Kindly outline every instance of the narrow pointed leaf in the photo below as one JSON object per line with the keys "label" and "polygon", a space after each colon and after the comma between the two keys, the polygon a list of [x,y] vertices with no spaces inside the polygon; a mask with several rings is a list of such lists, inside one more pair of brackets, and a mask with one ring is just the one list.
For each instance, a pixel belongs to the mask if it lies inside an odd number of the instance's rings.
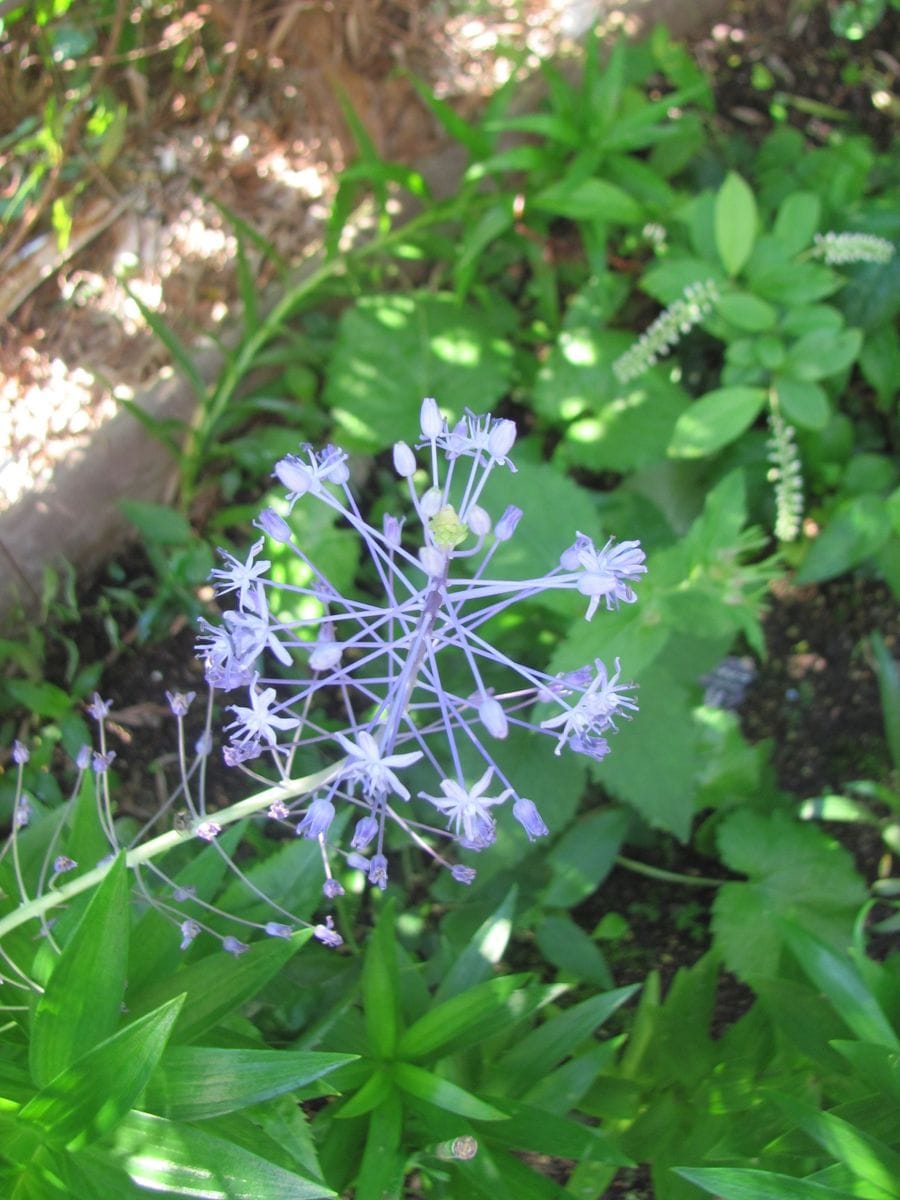
{"label": "narrow pointed leaf", "polygon": [[850,1194],[794,1177],[758,1170],[738,1168],[675,1168],[677,1174],[723,1200],[851,1200]]}
{"label": "narrow pointed leaf", "polygon": [[392,1057],[397,1041],[399,1023],[399,1002],[397,990],[397,963],[395,942],[393,905],[387,905],[382,913],[366,951],[361,983],[367,1036],[373,1056],[377,1058]]}
{"label": "narrow pointed leaf", "polygon": [[408,1060],[450,1051],[478,1043],[506,1026],[514,1016],[507,1009],[508,998],[531,978],[527,973],[494,978],[431,1008],[402,1035],[397,1045],[397,1056]]}
{"label": "narrow pointed leaf", "polygon": [[232,1143],[189,1124],[171,1122],[145,1113],[132,1112],[116,1131],[112,1152],[134,1181],[149,1191],[200,1200],[318,1200],[335,1196],[334,1192],[321,1184],[278,1166]]}
{"label": "narrow pointed leaf", "polygon": [[144,1104],[149,1110],[173,1120],[197,1121],[239,1110],[301,1087],[356,1059],[354,1055],[274,1050],[225,1049],[211,1047],[175,1046],[164,1055],[146,1090]]}
{"label": "narrow pointed leaf", "polygon": [[286,939],[279,938],[252,944],[249,950],[236,959],[222,951],[215,953],[174,973],[147,987],[131,1000],[130,1009],[135,1016],[156,1008],[175,995],[186,993],[186,1000],[173,1034],[173,1042],[180,1044],[191,1042],[213,1027],[227,1014],[238,1009],[264,987],[311,937],[311,930],[303,930]]}
{"label": "narrow pointed leaf", "polygon": [[49,1140],[70,1147],[75,1141],[81,1146],[109,1131],[130,1110],[147,1083],[163,1051],[183,1001],[183,997],[177,997],[161,1008],[128,1026],[90,1051],[34,1096],[19,1114],[21,1120],[33,1122],[44,1130]]}
{"label": "narrow pointed leaf", "polygon": [[110,1036],[119,1025],[125,988],[130,917],[127,874],[123,854],[112,867],[92,898],[71,938],[66,945],[35,1008],[30,1049],[30,1067],[35,1083],[44,1086],[89,1050]]}
{"label": "narrow pointed leaf", "polygon": [[473,1120],[494,1121],[507,1120],[507,1114],[481,1100],[457,1085],[417,1066],[409,1063],[401,1063],[394,1067],[393,1078],[399,1087],[413,1097],[429,1102],[444,1110]]}

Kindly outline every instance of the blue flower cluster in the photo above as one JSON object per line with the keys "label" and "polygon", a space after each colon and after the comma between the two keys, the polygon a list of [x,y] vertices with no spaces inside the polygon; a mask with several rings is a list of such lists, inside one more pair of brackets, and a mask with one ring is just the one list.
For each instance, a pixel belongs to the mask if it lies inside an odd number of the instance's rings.
{"label": "blue flower cluster", "polygon": [[[480,851],[496,839],[495,811],[506,803],[531,840],[548,832],[537,806],[497,764],[491,747],[515,726],[554,738],[557,755],[566,748],[601,760],[609,750],[606,734],[638,707],[627,685],[599,659],[577,671],[555,676],[513,660],[486,638],[483,627],[513,605],[553,588],[577,591],[587,600],[586,618],[636,599],[632,586],[647,569],[639,543],[607,541],[600,549],[581,531],[544,576],[524,579],[493,578],[490,569],[500,546],[513,537],[524,513],[510,505],[495,520],[480,503],[493,473],[516,470],[510,458],[517,434],[513,421],[469,414],[451,426],[430,397],[421,405],[421,435],[415,449],[403,441],[393,447],[393,463],[405,495],[406,516],[387,515],[379,526],[365,520],[354,497],[345,453],[332,446],[288,456],[276,464],[275,475],[286,491],[286,518],[267,508],[255,524],[305,565],[306,586],[274,581],[261,537],[243,561],[223,552],[225,565],[213,573],[216,593],[236,595],[236,606],[218,626],[204,621],[199,647],[210,686],[245,695],[232,705],[226,761],[237,766],[267,752],[286,781],[300,755],[311,755],[316,765],[335,764],[330,780],[313,795],[274,805],[268,815],[322,845],[326,896],[340,894],[330,866],[335,853],[365,872],[371,884],[384,888],[388,878],[385,832],[393,824],[463,884],[475,878],[473,868],[449,861],[448,846]],[[289,516],[299,502],[326,505],[362,542],[378,587],[344,596],[306,554],[291,530]],[[333,845],[330,835],[339,803],[352,806],[356,818],[348,848]],[[541,721],[532,715],[538,701],[553,713]],[[418,786],[430,775],[436,782],[429,790]]]}

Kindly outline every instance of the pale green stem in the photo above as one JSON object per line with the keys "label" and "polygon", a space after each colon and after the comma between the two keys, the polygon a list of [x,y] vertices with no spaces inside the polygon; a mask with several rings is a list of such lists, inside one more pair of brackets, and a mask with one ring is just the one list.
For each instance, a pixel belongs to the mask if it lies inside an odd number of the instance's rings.
{"label": "pale green stem", "polygon": [[[211,820],[223,827],[263,811],[277,801],[285,801],[312,792],[325,785],[343,769],[345,759],[317,773],[300,779],[282,782],[226,808],[207,814],[206,821]],[[26,922],[41,916],[101,882],[113,864],[109,861],[57,888],[18,906],[16,910],[0,919],[0,938]],[[203,823],[202,819],[193,823],[187,831],[172,830],[126,852],[126,867],[135,868],[165,853],[195,836],[197,826]]]}

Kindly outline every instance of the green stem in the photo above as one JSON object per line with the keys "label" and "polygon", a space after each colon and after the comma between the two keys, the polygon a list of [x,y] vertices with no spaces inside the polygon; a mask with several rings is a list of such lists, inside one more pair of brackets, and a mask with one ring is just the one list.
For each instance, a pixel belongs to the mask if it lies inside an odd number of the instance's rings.
{"label": "green stem", "polygon": [[728,880],[700,876],[690,876],[666,870],[620,855],[615,858],[616,864],[626,869],[659,881],[704,888],[709,887],[719,887]]}
{"label": "green stem", "polygon": [[[344,760],[315,774],[275,785],[233,805],[210,814],[194,822],[187,831],[172,830],[126,852],[126,867],[134,868],[162,855],[195,835],[198,826],[211,819],[222,827],[258,813],[278,801],[285,801],[314,791],[328,783],[343,768]],[[20,905],[11,913],[0,919],[0,938],[21,925],[69,901],[75,896],[100,883],[112,866],[110,862],[96,867],[62,886]]]}

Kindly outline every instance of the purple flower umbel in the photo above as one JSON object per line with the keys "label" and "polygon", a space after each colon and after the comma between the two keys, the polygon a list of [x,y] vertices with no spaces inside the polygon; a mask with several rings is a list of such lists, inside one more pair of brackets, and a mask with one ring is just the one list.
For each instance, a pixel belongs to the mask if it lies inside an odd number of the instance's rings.
{"label": "purple flower umbel", "polygon": [[[492,472],[515,471],[510,455],[517,437],[514,422],[468,413],[451,428],[431,398],[422,404],[419,450],[424,466],[406,441],[395,444],[392,463],[407,495],[407,516],[387,515],[377,527],[362,516],[350,486],[345,454],[334,447],[287,456],[275,466],[275,476],[286,490],[287,514],[300,502],[324,504],[362,540],[377,586],[345,597],[292,538],[289,520],[267,508],[257,521],[260,529],[299,559],[311,581],[305,586],[274,581],[258,540],[243,563],[230,554],[213,574],[218,594],[235,593],[237,605],[218,627],[205,623],[200,646],[210,684],[225,690],[246,689],[249,703],[233,704],[227,760],[236,765],[265,751],[271,754],[285,779],[301,765],[335,763],[335,776],[315,794],[280,806],[278,819],[292,822],[298,835],[319,840],[329,880],[328,853],[342,853],[378,887],[386,886],[385,828],[393,823],[464,884],[474,876],[470,868],[450,863],[443,852],[447,842],[477,851],[494,841],[497,826],[492,810],[507,806],[530,840],[549,831],[537,807],[496,762],[490,745],[506,738],[511,726],[555,738],[557,755],[567,748],[600,760],[609,749],[604,735],[637,707],[627,684],[619,684],[619,662],[611,678],[602,660],[558,677],[512,660],[487,639],[483,627],[514,604],[549,589],[572,589],[588,599],[588,621],[603,602],[608,610],[636,600],[632,586],[646,570],[639,543],[607,541],[600,550],[580,531],[553,568],[540,578],[492,579],[489,568],[496,551],[528,517],[511,505],[494,520],[480,502]],[[337,801],[356,810],[349,853],[330,843]],[[557,711],[539,722],[530,713],[538,700]],[[265,660],[270,655],[281,669],[266,675]],[[431,825],[436,808],[446,825]]]}

